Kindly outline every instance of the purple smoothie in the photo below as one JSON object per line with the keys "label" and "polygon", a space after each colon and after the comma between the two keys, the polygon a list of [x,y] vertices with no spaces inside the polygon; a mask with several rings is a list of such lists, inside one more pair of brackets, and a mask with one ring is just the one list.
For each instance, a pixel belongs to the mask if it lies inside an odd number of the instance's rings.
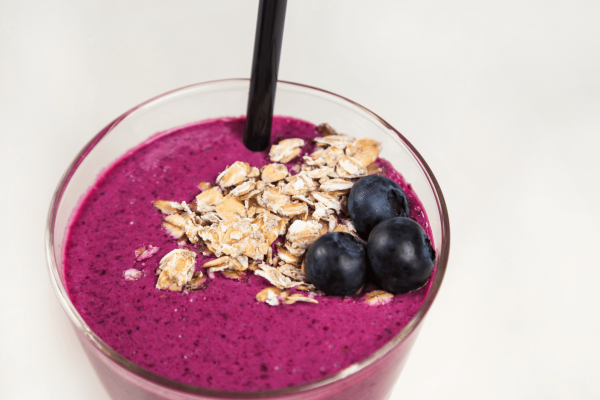
{"label": "purple smoothie", "polygon": [[[268,152],[254,153],[245,148],[242,141],[245,119],[226,118],[198,123],[159,134],[125,155],[103,173],[82,201],[72,218],[65,246],[65,272],[68,293],[77,310],[92,330],[114,350],[147,370],[182,383],[219,390],[250,391],[275,389],[304,384],[329,376],[367,357],[394,337],[411,319],[420,307],[429,289],[431,279],[424,288],[402,295],[396,295],[391,303],[377,307],[366,305],[361,296],[341,297],[318,296],[319,304],[297,304],[274,307],[255,301],[256,293],[270,285],[264,278],[250,274],[247,283],[226,279],[218,272],[203,291],[185,293],[160,291],[155,288],[157,278],[154,273],[160,259],[178,245],[161,226],[162,216],[151,204],[158,199],[190,202],[199,191],[197,184],[202,181],[214,182],[219,173],[236,161],[244,161],[259,168],[269,163]],[[307,143],[319,134],[313,124],[292,118],[274,117],[272,142],[287,138],[303,138]],[[386,175],[397,182],[405,191],[411,206],[410,216],[418,222],[432,240],[431,230],[422,206],[413,190],[386,160],[378,160]],[[142,245],[160,247],[159,253],[142,262],[136,262],[134,251]],[[134,282],[123,280],[123,271],[132,268],[142,270],[146,275]],[[197,260],[197,271],[207,259],[200,255]],[[305,151],[312,152],[312,145],[306,145]]]}

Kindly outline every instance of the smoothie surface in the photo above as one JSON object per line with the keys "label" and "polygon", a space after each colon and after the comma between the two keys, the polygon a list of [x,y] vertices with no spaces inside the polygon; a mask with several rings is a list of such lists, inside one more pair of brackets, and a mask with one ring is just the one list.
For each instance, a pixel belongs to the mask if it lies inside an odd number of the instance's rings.
{"label": "smoothie surface", "polygon": [[[92,330],[115,351],[147,370],[182,383],[218,390],[245,391],[271,390],[304,384],[324,378],[366,358],[393,338],[414,316],[428,292],[432,279],[421,289],[394,297],[391,303],[375,307],[367,305],[360,296],[342,297],[317,296],[318,304],[297,303],[290,305],[271,306],[255,301],[256,293],[270,285],[268,281],[251,273],[247,283],[230,280],[217,273],[205,289],[188,293],[161,291],[155,288],[157,278],[154,273],[162,256],[179,247],[161,226],[162,214],[151,205],[154,200],[192,201],[199,192],[198,183],[204,181],[214,182],[218,174],[236,161],[244,161],[258,168],[270,163],[268,152],[254,153],[245,148],[242,141],[245,120],[241,118],[225,118],[197,123],[156,135],[118,160],[102,174],[84,198],[72,218],[65,246],[65,274],[68,293],[75,307]],[[301,138],[306,140],[305,152],[312,151],[311,139],[319,135],[314,124],[291,118],[274,117],[272,142],[290,138]],[[422,206],[413,190],[387,161],[379,159],[386,176],[398,183],[405,191],[410,204],[410,217],[419,223],[431,239],[431,230]],[[134,251],[142,245],[160,247],[158,253],[143,262],[136,262]],[[145,275],[137,281],[125,281],[122,272],[131,268],[142,270]],[[196,270],[209,258],[197,257]]]}

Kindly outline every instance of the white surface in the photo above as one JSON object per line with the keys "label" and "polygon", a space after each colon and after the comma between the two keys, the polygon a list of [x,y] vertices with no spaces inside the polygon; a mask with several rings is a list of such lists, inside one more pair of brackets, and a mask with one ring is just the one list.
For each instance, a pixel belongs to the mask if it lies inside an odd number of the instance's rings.
{"label": "white surface", "polygon": [[[372,1],[290,0],[279,78],[319,86],[350,98],[377,112],[407,136],[428,161],[444,190],[451,218],[452,241],[451,260],[444,284],[391,399],[591,399],[600,397],[600,320],[597,312],[600,271],[597,256],[600,192],[598,183],[600,131],[600,1],[506,0],[501,2],[424,0]],[[78,150],[109,121],[138,103],[175,87],[213,79],[249,76],[257,1],[83,1],[0,0],[0,265],[4,282],[0,297],[0,399],[107,399],[50,287],[44,259],[43,236],[47,208],[57,181]]]}

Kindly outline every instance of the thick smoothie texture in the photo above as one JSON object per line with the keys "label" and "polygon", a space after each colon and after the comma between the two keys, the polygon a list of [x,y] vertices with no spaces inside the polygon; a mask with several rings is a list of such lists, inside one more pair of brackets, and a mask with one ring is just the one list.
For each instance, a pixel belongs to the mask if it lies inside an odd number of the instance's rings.
{"label": "thick smoothie texture", "polygon": [[[226,118],[198,123],[159,134],[121,158],[101,175],[73,215],[65,247],[65,273],[68,292],[73,304],[92,330],[114,350],[149,371],[186,384],[220,390],[251,391],[275,389],[304,384],[324,378],[366,358],[396,335],[410,320],[421,306],[432,280],[425,287],[410,293],[395,296],[391,303],[375,307],[367,305],[360,296],[342,297],[318,296],[318,304],[298,303],[273,307],[255,300],[256,293],[271,284],[263,278],[250,273],[248,283],[230,280],[217,273],[204,290],[187,293],[160,291],[155,288],[157,278],[154,273],[162,256],[179,246],[161,226],[162,216],[151,204],[158,199],[190,202],[199,191],[198,183],[202,181],[214,182],[218,174],[236,161],[244,161],[258,168],[269,163],[268,152],[254,153],[245,148],[242,141],[245,120],[241,118]],[[274,117],[272,142],[290,138],[303,138],[307,143],[319,134],[313,124],[290,118]],[[378,160],[387,176],[401,185],[409,199],[411,216],[433,238],[423,208],[412,188],[385,160]],[[142,245],[160,247],[158,253],[142,262],[136,262],[134,251]],[[131,267],[141,270],[146,274],[138,281],[125,281],[122,273]],[[199,254],[196,270],[208,259]],[[309,153],[313,147],[309,144],[304,149]]]}

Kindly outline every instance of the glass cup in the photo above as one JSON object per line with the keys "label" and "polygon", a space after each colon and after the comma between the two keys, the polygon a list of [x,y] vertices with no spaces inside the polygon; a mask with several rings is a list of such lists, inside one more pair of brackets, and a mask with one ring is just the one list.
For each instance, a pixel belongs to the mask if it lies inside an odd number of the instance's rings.
{"label": "glass cup", "polygon": [[282,81],[278,83],[274,114],[302,119],[316,124],[327,122],[341,132],[347,132],[357,137],[370,137],[382,142],[381,156],[389,161],[415,189],[429,217],[437,258],[433,278],[429,283],[430,289],[421,307],[409,323],[388,343],[365,359],[321,380],[290,388],[256,392],[230,392],[206,389],[177,382],[147,371],[116,352],[107,345],[91,330],[72,304],[65,287],[63,253],[67,227],[73,210],[101,171],[125,153],[157,133],[194,122],[222,117],[237,117],[245,114],[250,81],[246,79],[230,79],[202,83],[180,88],[154,98],[126,112],[93,137],[75,158],[63,176],[54,194],[50,207],[46,230],[46,250],[51,282],[61,305],[70,319],[83,347],[107,391],[113,399],[167,399],[171,400],[224,399],[331,400],[382,400],[388,397],[406,361],[424,318],[440,287],[448,261],[450,238],[448,214],[442,192],[431,170],[415,148],[397,131],[377,115],[349,99],[314,87]]}

